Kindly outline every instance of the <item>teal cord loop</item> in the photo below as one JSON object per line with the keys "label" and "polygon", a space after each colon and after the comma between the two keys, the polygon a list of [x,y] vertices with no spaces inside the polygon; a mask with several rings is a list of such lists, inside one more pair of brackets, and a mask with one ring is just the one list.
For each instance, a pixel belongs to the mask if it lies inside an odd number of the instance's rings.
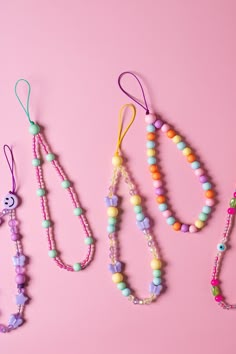
{"label": "teal cord loop", "polygon": [[[30,116],[29,107],[29,103],[31,91],[31,86],[29,82],[25,79],[20,79],[16,82],[15,87],[15,93],[16,97],[18,100],[26,115],[31,125],[36,124],[31,120]],[[17,92],[17,87],[20,82],[25,82],[27,84],[28,88],[28,92],[26,104],[26,107],[25,107],[20,98]]]}

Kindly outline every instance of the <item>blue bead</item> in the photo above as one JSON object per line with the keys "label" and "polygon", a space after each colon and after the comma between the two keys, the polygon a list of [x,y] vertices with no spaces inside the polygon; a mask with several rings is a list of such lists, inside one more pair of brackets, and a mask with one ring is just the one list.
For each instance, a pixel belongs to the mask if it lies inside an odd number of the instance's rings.
{"label": "blue bead", "polygon": [[178,143],[177,142],[177,147],[179,150],[183,150],[186,146],[186,144],[182,141]]}
{"label": "blue bead", "polygon": [[203,183],[202,186],[203,190],[210,190],[212,188],[212,184],[209,182],[205,182],[207,183]]}
{"label": "blue bead", "polygon": [[226,248],[225,244],[221,243],[217,245],[217,250],[221,252],[223,252],[227,249]]}
{"label": "blue bead", "polygon": [[128,288],[126,288],[122,290],[122,294],[127,297],[128,296],[131,294],[131,290]]}
{"label": "blue bead", "polygon": [[168,217],[167,220],[166,219],[168,225],[173,225],[175,223],[176,219],[173,217]]}
{"label": "blue bead", "polygon": [[147,159],[148,163],[148,164],[153,165],[151,164],[156,164],[157,160],[155,157],[148,157],[148,161]]}
{"label": "blue bead", "polygon": [[159,209],[160,211],[164,211],[168,209],[168,207],[166,203],[163,203],[159,205]]}
{"label": "blue bead", "polygon": [[155,277],[153,280],[154,285],[156,285],[156,286],[161,284],[162,283],[162,279],[159,277]]}
{"label": "blue bead", "polygon": [[108,225],[107,228],[107,232],[110,233],[116,232],[115,231],[115,225]]}
{"label": "blue bead", "polygon": [[192,169],[198,169],[200,166],[200,162],[196,161],[192,162],[191,165]]}
{"label": "blue bead", "polygon": [[213,209],[209,206],[205,206],[202,208],[202,212],[206,214],[210,214],[212,210]]}
{"label": "blue bead", "polygon": [[156,129],[154,125],[150,124],[149,125],[148,124],[146,128],[147,132],[152,132],[150,133],[155,132]]}
{"label": "blue bead", "polygon": [[141,212],[139,213],[137,213],[136,216],[136,220],[139,221],[143,221],[145,217],[143,213]]}
{"label": "blue bead", "polygon": [[153,141],[147,141],[146,146],[148,149],[154,148],[156,145],[157,144]]}
{"label": "blue bead", "polygon": [[138,205],[134,206],[134,211],[135,213],[139,213],[142,212],[142,206],[141,205]]}

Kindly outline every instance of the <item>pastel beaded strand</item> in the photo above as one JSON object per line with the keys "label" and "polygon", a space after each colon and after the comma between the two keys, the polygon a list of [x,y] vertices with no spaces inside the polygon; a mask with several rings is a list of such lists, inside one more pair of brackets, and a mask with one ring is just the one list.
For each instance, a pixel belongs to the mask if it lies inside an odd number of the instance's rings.
{"label": "pastel beaded strand", "polygon": [[[158,253],[150,228],[150,220],[145,214],[142,205],[142,200],[138,193],[134,184],[123,162],[123,158],[120,151],[122,140],[135,119],[136,111],[134,105],[130,104],[126,104],[120,109],[119,128],[118,139],[116,151],[112,159],[113,171],[111,181],[109,188],[109,193],[105,200],[107,208],[108,221],[108,225],[107,229],[108,233],[110,254],[109,252],[110,262],[109,269],[112,274],[112,280],[125,297],[134,304],[149,304],[155,300],[160,294],[163,288],[162,281],[162,263],[159,257]],[[130,198],[130,202],[134,209],[137,225],[144,235],[148,246],[152,254],[152,260],[150,264],[151,268],[153,271],[153,280],[149,287],[150,296],[145,298],[139,298],[135,296],[130,288],[125,281],[123,273],[123,265],[118,258],[119,254],[118,249],[117,226],[119,213],[119,198],[116,192],[118,183],[121,178],[123,178],[128,187]],[[123,116],[124,110],[129,107],[132,111],[132,118],[122,135]]]}
{"label": "pastel beaded strand", "polygon": [[[53,259],[59,267],[68,271],[73,271],[77,272],[86,268],[92,260],[95,248],[94,239],[82,207],[79,202],[75,191],[71,183],[64,172],[54,153],[50,149],[44,137],[41,132],[40,126],[31,120],[29,112],[29,100],[31,89],[29,82],[23,79],[17,81],[15,88],[15,94],[28,118],[30,124],[29,131],[33,136],[33,158],[32,163],[35,168],[38,187],[36,193],[39,198],[43,217],[42,226],[45,230],[49,249],[48,253],[49,257]],[[41,151],[45,153],[46,161],[52,164],[61,182],[61,187],[66,190],[74,208],[73,211],[74,215],[78,218],[82,226],[85,235],[84,242],[88,248],[87,256],[81,262],[77,262],[71,265],[64,263],[57,251],[53,230],[53,223],[50,218],[50,216],[46,186],[44,180],[42,166]],[[17,93],[17,84],[22,81],[28,85],[28,94],[26,108],[23,105]]]}

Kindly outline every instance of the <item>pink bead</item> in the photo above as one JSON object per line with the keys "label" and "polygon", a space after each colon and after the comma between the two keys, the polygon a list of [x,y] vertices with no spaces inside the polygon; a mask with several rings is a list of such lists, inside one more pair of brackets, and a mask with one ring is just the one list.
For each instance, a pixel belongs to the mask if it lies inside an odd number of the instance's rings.
{"label": "pink bead", "polygon": [[157,188],[161,187],[163,183],[162,182],[161,180],[155,180],[154,182],[153,180],[153,185],[156,189]]}
{"label": "pink bead", "polygon": [[190,233],[196,233],[198,230],[196,226],[194,225],[190,225],[189,230]]}
{"label": "pink bead", "polygon": [[22,274],[17,274],[16,278],[16,282],[17,284],[21,284],[25,283],[26,279],[26,277]]}
{"label": "pink bead", "polygon": [[234,208],[229,208],[228,210],[228,214],[234,215],[236,211],[236,209]]}
{"label": "pink bead", "polygon": [[167,124],[165,124],[161,127],[161,131],[166,133],[170,128],[171,127]]}
{"label": "pink bead", "polygon": [[8,223],[9,226],[14,227],[12,226],[17,226],[18,225],[18,221],[15,219],[11,219]]}
{"label": "pink bead", "polygon": [[162,215],[166,218],[170,217],[172,214],[170,210],[166,210],[162,212]]}
{"label": "pink bead", "polygon": [[219,285],[219,280],[217,279],[212,279],[211,284],[212,286],[216,286]]}
{"label": "pink bead", "polygon": [[148,124],[153,124],[156,120],[156,116],[153,114],[147,114],[145,117],[145,122]]}
{"label": "pink bead", "polygon": [[20,234],[16,233],[12,233],[14,234],[11,234],[11,239],[12,241],[16,241],[20,239]]}
{"label": "pink bead", "polygon": [[194,171],[194,172],[196,176],[202,176],[204,174],[204,170],[201,168],[199,168]]}
{"label": "pink bead", "polygon": [[17,266],[15,269],[16,273],[19,274],[24,274],[26,270],[25,267]]}
{"label": "pink bead", "polygon": [[217,302],[221,302],[223,300],[223,296],[222,295],[219,295],[215,296],[215,301]]}
{"label": "pink bead", "polygon": [[208,206],[214,206],[215,203],[214,199],[206,199],[205,204]]}

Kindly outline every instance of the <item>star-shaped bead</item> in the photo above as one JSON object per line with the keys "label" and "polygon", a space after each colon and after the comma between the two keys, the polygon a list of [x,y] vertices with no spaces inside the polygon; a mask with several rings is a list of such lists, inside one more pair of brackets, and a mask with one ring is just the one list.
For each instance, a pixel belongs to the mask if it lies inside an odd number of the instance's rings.
{"label": "star-shaped bead", "polygon": [[16,295],[16,304],[19,305],[24,305],[27,301],[29,298],[22,293],[20,293]]}

